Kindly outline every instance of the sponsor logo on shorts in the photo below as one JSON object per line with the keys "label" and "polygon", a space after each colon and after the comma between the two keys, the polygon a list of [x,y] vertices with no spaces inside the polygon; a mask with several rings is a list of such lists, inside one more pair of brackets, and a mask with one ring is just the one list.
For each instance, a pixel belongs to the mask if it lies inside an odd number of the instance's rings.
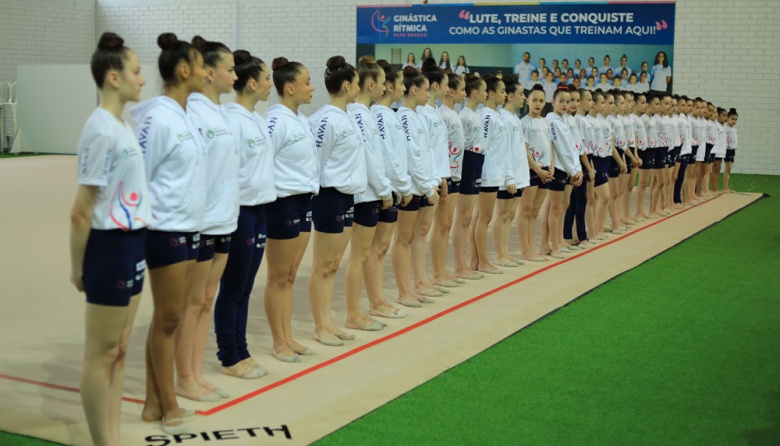
{"label": "sponsor logo on shorts", "polygon": [[182,236],[180,237],[174,237],[170,238],[169,243],[171,247],[178,247],[182,245],[186,245],[187,242],[186,237]]}

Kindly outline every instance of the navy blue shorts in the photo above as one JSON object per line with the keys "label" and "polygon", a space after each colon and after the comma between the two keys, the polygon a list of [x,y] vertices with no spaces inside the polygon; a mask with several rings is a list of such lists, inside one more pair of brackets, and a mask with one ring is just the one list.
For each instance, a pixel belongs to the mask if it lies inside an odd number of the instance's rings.
{"label": "navy blue shorts", "polygon": [[568,174],[564,171],[556,168],[554,171],[554,176],[552,180],[544,185],[543,188],[552,191],[564,191],[567,184],[568,184],[569,178]]}
{"label": "navy blue shorts", "polygon": [[345,194],[332,187],[321,187],[318,195],[314,196],[311,201],[312,213],[312,222],[315,230],[320,232],[336,234],[343,233],[345,227],[351,227],[353,218],[354,206],[354,196],[349,194]]}
{"label": "navy blue shorts", "polygon": [[406,206],[401,205],[397,206],[399,211],[418,211],[420,208],[420,201],[427,201],[426,197],[417,195],[414,195],[410,201]]}
{"label": "navy blue shorts", "polygon": [[[625,165],[626,163],[627,170],[626,174],[631,174],[632,172],[632,163],[629,157],[624,154],[623,158]],[[630,148],[626,150],[630,150],[632,154],[636,153],[636,152],[633,147],[630,147]]]}
{"label": "navy blue shorts", "polygon": [[495,187],[480,187],[480,193],[496,193],[499,191],[499,187],[497,186],[493,186]]}
{"label": "navy blue shorts", "polygon": [[714,160],[714,154],[712,153],[713,145],[711,144],[706,144],[705,147],[705,153],[704,162],[707,163],[712,163]]}
{"label": "navy blue shorts", "polygon": [[461,182],[459,181],[454,183],[451,179],[447,179],[447,182],[448,194],[453,194],[458,193],[460,192],[460,188]]}
{"label": "navy blue shorts", "polygon": [[226,254],[230,252],[231,234],[211,235],[201,234],[201,239],[197,261],[200,262],[212,260],[215,252],[217,253]]}
{"label": "navy blue shorts", "polygon": [[691,162],[695,162],[696,157],[698,152],[698,147],[700,146],[692,146],[691,158]]}
{"label": "navy blue shorts", "polygon": [[642,166],[639,168],[642,170],[649,170],[654,168],[654,163],[655,149],[648,148],[642,151],[639,151],[639,155],[642,161]]}
{"label": "navy blue shorts", "polygon": [[398,212],[399,208],[397,204],[393,204],[390,208],[383,210],[379,210],[378,221],[384,223],[396,223],[398,218]]}
{"label": "navy blue shorts", "polygon": [[736,149],[727,149],[725,157],[725,161],[733,163],[735,160]]}
{"label": "navy blue shorts", "polygon": [[594,161],[595,174],[594,187],[597,187],[602,185],[608,183],[609,175],[608,173],[610,164],[610,158],[594,157],[593,161]]}
{"label": "navy blue shorts", "polygon": [[380,211],[379,208],[382,202],[380,201],[373,201],[360,203],[354,205],[354,215],[353,219],[354,223],[358,224],[365,227],[376,227],[379,220],[379,215]]}
{"label": "navy blue shorts", "polygon": [[543,185],[541,178],[534,170],[530,169],[529,168],[530,182],[530,187],[542,187]]}
{"label": "navy blue shorts", "polygon": [[654,161],[653,166],[654,164],[654,169],[663,169],[666,164],[666,156],[668,149],[665,147],[658,147],[654,149],[655,151]]}
{"label": "navy blue shorts", "polygon": [[479,195],[482,171],[484,163],[484,155],[479,154],[465,149],[464,153],[463,166],[461,177],[460,189],[459,193],[465,195]]}
{"label": "navy blue shorts", "polygon": [[679,159],[681,150],[681,146],[677,146],[672,149],[672,150],[667,152],[667,156],[666,165],[668,167],[672,167],[679,162]]}
{"label": "navy blue shorts", "polygon": [[504,200],[512,199],[514,198],[518,198],[522,196],[522,189],[517,189],[517,192],[514,194],[509,193],[509,191],[505,190],[499,190],[497,194],[497,199]]}
{"label": "navy blue shorts", "polygon": [[[609,160],[608,171],[608,178],[618,178],[620,174],[620,167],[618,163],[614,158],[610,157],[609,158],[605,158]],[[618,150],[620,153],[620,149],[615,149]]]}
{"label": "navy blue shorts", "polygon": [[101,230],[91,229],[84,256],[82,281],[86,295],[86,301],[93,304],[119,307],[128,306],[131,297],[141,293],[143,286],[146,265],[145,260],[145,246],[147,231],[146,228],[127,232],[120,230]]}
{"label": "navy blue shorts", "polygon": [[146,262],[149,269],[153,269],[191,260],[197,260],[200,246],[200,233],[196,232],[176,232],[149,230],[146,239]]}
{"label": "navy blue shorts", "polygon": [[311,228],[312,212],[311,211],[312,193],[306,193],[280,198],[271,203],[266,204],[265,210],[266,214],[267,238],[279,240],[293,239],[299,236],[301,232],[311,232]]}

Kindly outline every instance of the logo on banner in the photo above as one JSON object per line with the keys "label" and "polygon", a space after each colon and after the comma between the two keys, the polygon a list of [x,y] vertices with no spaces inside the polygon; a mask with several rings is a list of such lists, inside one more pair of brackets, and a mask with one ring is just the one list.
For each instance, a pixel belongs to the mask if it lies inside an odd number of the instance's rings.
{"label": "logo on banner", "polygon": [[389,29],[387,26],[391,19],[389,17],[382,15],[380,10],[376,10],[372,16],[371,21],[372,28],[380,34],[382,34],[386,37],[389,33]]}

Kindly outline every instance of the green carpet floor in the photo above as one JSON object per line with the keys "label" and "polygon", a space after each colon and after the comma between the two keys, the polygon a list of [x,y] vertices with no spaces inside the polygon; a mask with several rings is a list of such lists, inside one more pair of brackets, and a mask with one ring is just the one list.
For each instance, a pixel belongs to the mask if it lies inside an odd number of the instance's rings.
{"label": "green carpet floor", "polygon": [[[636,268],[599,287],[574,302],[467,361],[316,443],[320,446],[366,444],[527,445],[780,445],[780,256],[780,235],[777,222],[780,210],[780,176],[733,175],[732,186],[735,190],[767,193],[776,198],[766,198]],[[33,446],[54,444],[0,432],[0,444]]]}

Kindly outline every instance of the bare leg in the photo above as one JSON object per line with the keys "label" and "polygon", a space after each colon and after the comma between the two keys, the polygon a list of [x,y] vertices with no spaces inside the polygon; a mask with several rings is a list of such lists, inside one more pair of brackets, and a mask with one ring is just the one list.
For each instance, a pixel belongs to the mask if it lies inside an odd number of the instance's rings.
{"label": "bare leg", "polygon": [[363,280],[365,272],[364,265],[369,256],[376,229],[376,227],[367,227],[353,222],[351,239],[350,240],[350,254],[345,273],[345,289],[347,308],[347,328],[357,328],[364,327],[371,324],[372,319],[367,316],[363,311],[361,305],[361,299]]}
{"label": "bare leg", "polygon": [[647,187],[651,177],[651,171],[648,169],[640,169],[638,174],[639,176],[638,185],[636,189],[636,205],[635,218],[640,219],[645,219],[649,217],[644,210],[644,205]]}
{"label": "bare leg", "polygon": [[314,323],[314,339],[326,345],[339,345],[343,344],[336,335],[340,331],[336,328],[331,319],[331,308],[333,297],[335,281],[335,275],[338,269],[352,230],[346,227],[343,233],[327,233],[314,230],[313,243],[313,262],[308,284],[308,290]]}
{"label": "bare leg", "polygon": [[478,261],[477,268],[478,271],[491,273],[500,271],[497,267],[490,262],[488,252],[488,227],[492,218],[495,203],[497,194],[494,192],[480,192],[477,202],[478,210],[478,215],[476,223],[474,236],[477,252],[477,257]]}
{"label": "bare leg", "polygon": [[205,298],[202,309],[197,321],[195,336],[194,349],[192,357],[192,374],[198,384],[210,392],[216,392],[219,388],[207,382],[203,376],[203,365],[206,345],[208,341],[208,335],[212,319],[212,310],[219,285],[227,263],[228,257],[228,253],[215,253],[211,266],[205,291]]}
{"label": "bare leg", "polygon": [[381,313],[390,314],[396,311],[402,313],[397,308],[388,303],[383,293],[384,271],[386,255],[389,249],[393,233],[395,229],[395,223],[389,223],[379,222],[376,229],[369,255],[363,265],[364,279],[369,300],[370,308]]}
{"label": "bare leg", "polygon": [[422,293],[434,291],[431,282],[428,280],[426,266],[426,240],[431,227],[436,210],[436,206],[427,206],[418,210],[418,218],[414,230],[414,234],[411,246],[411,256],[414,289]]}
{"label": "bare leg", "polygon": [[398,294],[397,301],[403,305],[417,307],[421,306],[411,288],[411,248],[414,231],[419,211],[405,211],[401,210],[398,214],[398,220],[396,224],[396,228],[391,257]]}
{"label": "bare leg", "polygon": [[588,181],[586,187],[587,198],[586,215],[586,227],[589,241],[595,242],[595,237],[597,233],[595,229],[596,226],[595,221],[595,209],[596,199],[594,181]]}
{"label": "bare leg", "polygon": [[467,243],[469,240],[470,229],[475,206],[478,195],[468,195],[460,194],[456,207],[456,211],[454,219],[454,227],[452,233],[452,238],[455,266],[455,273],[456,277],[468,277],[475,273],[469,266],[467,248]]}
{"label": "bare leg", "polygon": [[540,248],[539,253],[547,255],[551,252],[550,248],[549,237],[549,220],[548,222],[549,214],[549,205],[550,194],[546,194],[546,197],[541,207],[541,223]]}
{"label": "bare leg", "polygon": [[[296,277],[298,268],[310,236],[309,232],[302,232],[299,236],[293,239],[282,240],[269,238],[266,242],[266,251],[267,279],[264,294],[264,305],[273,341],[272,352],[281,357],[292,357],[306,348],[292,340],[291,325],[293,287]],[[294,346],[298,347],[297,351]]]}
{"label": "bare leg", "polygon": [[563,199],[564,191],[549,191],[548,196],[549,210],[548,221],[549,235],[551,247],[551,255],[561,255],[560,248],[562,247],[561,240],[561,236],[562,230],[560,224],[560,216],[562,213]]}
{"label": "bare leg", "polygon": [[84,360],[81,377],[80,393],[85,414],[93,442],[98,445],[121,445],[120,428],[121,406],[127,344],[141,295],[131,297],[128,307],[117,307],[91,304],[87,304],[85,320],[86,326],[86,336]]}
{"label": "bare leg", "polygon": [[532,261],[540,261],[547,260],[543,257],[538,255],[533,249],[533,240],[532,235],[535,230],[536,222],[534,215],[534,204],[540,189],[536,186],[531,186],[524,189],[522,197],[520,199],[520,205],[518,209],[517,221],[518,235],[521,252],[521,259]]}
{"label": "bare leg", "polygon": [[496,201],[496,217],[492,232],[497,261],[498,265],[513,265],[514,261],[509,254],[508,248],[509,242],[509,233],[515,213],[515,209],[518,201],[515,197],[511,199],[501,199]]}
{"label": "bare leg", "polygon": [[594,234],[597,239],[603,239],[603,234],[606,217],[609,205],[610,195],[609,184],[603,184],[594,188],[596,198],[595,213],[595,223]]}
{"label": "bare leg", "polygon": [[558,222],[560,230],[559,233],[558,242],[561,247],[565,247],[568,246],[563,237],[563,230],[566,211],[570,205],[570,201],[573,187],[571,184],[567,184],[564,189],[563,194],[560,215],[559,222]]}
{"label": "bare leg", "polygon": [[[176,378],[176,394],[182,397],[198,401],[216,401],[220,399],[217,395],[199,385],[193,373],[193,366],[196,347],[196,337],[199,320],[203,312],[206,298],[206,290],[212,265],[212,260],[195,263],[192,268],[192,273],[182,316],[174,336],[175,346]],[[203,353],[199,355],[202,361]]]}
{"label": "bare leg", "polygon": [[[142,414],[143,419],[154,419],[160,412],[164,422],[178,419],[181,414],[176,397],[174,385],[174,334],[178,326],[184,305],[191,272],[195,264],[195,260],[191,260],[149,270],[154,305],[153,318],[147,342],[149,353],[147,368],[147,396]],[[180,421],[167,424],[168,427],[177,427],[184,423]]]}
{"label": "bare leg", "polygon": [[623,225],[621,221],[617,203],[618,203],[619,191],[620,184],[619,183],[619,178],[609,178],[608,182],[610,194],[609,196],[608,209],[611,221],[611,231],[619,231]]}
{"label": "bare leg", "polygon": [[434,282],[441,284],[451,282],[451,277],[446,269],[447,254],[451,229],[453,225],[453,217],[460,195],[461,194],[456,193],[448,195],[444,198],[440,200],[436,208],[433,230],[430,240],[430,249],[433,268],[433,276]]}
{"label": "bare leg", "polygon": [[731,170],[733,165],[733,162],[725,162],[725,170],[723,176],[723,188],[725,192],[730,193],[732,192],[729,186],[729,182]]}

